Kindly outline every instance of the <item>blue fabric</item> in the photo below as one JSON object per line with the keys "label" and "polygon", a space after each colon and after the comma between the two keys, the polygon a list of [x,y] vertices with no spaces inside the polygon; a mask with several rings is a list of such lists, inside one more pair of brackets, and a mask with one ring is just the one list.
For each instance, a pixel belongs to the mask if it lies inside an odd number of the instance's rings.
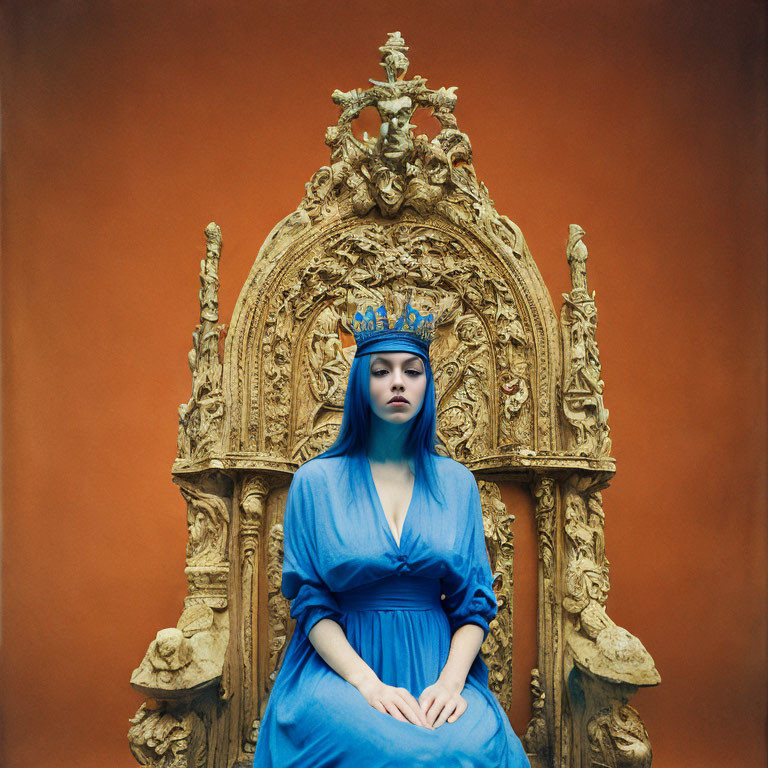
{"label": "blue fabric", "polygon": [[479,493],[472,473],[460,464],[443,456],[437,459],[438,476],[448,505],[441,506],[417,483],[406,515],[399,547],[386,521],[366,458],[363,487],[352,494],[348,480],[351,459],[339,456],[312,460],[296,471],[288,496],[285,515],[285,551],[282,588],[297,623],[262,720],[254,760],[255,768],[475,768],[522,768],[530,765],[520,742],[487,684],[488,670],[478,654],[472,666],[462,693],[469,707],[457,721],[432,730],[399,721],[370,707],[362,695],[321,660],[306,635],[319,619],[331,618],[342,626],[350,643],[385,684],[407,688],[415,697],[436,680],[447,659],[453,630],[466,623],[478,624],[485,632],[497,609],[484,539]]}
{"label": "blue fabric", "polygon": [[430,342],[418,336],[415,332],[395,330],[384,330],[371,332],[367,338],[357,341],[355,357],[381,352],[411,352],[423,358],[428,359]]}

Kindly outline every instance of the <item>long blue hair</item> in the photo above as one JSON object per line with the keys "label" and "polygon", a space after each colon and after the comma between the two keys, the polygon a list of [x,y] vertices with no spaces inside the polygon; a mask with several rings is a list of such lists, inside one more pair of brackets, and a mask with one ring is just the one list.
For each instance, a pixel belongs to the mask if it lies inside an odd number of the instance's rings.
{"label": "long blue hair", "polygon": [[[360,459],[367,459],[368,444],[373,412],[370,401],[370,366],[368,354],[353,358],[345,398],[342,422],[336,442],[316,458],[342,456],[358,460],[351,462],[350,483],[362,480],[356,473],[362,471]],[[405,456],[413,461],[415,478],[415,483],[427,488],[436,500],[442,501],[437,469],[436,434],[436,409],[434,379],[428,358],[422,357],[426,378],[426,389],[421,407],[411,420],[405,444]]]}

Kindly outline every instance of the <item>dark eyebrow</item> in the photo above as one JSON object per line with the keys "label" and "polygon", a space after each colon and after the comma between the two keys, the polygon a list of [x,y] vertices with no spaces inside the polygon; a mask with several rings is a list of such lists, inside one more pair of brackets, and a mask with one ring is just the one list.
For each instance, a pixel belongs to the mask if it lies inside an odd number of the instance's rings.
{"label": "dark eyebrow", "polygon": [[[390,365],[390,361],[384,358],[378,356],[374,357],[371,364],[379,362],[386,365]],[[413,355],[404,361],[404,365],[412,363],[414,361],[419,361],[423,362],[419,355]]]}

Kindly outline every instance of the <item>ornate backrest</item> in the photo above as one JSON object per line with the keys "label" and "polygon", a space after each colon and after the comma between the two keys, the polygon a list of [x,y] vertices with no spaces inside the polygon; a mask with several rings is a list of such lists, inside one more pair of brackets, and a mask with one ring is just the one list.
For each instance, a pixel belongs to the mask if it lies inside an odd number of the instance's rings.
{"label": "ornate backrest", "polygon": [[[291,475],[300,464],[332,444],[340,425],[346,380],[355,345],[344,314],[350,297],[420,296],[441,307],[431,354],[436,381],[439,433],[445,452],[469,467],[479,479],[488,548],[500,610],[483,647],[492,688],[504,705],[509,705],[512,649],[512,523],[494,479],[528,483],[534,495],[539,557],[538,666],[532,672],[532,718],[523,743],[536,766],[644,766],[650,763],[650,744],[639,716],[626,702],[639,685],[656,685],[659,675],[641,643],[607,617],[608,563],[604,551],[602,493],[614,472],[597,347],[595,302],[587,287],[584,231],[572,224],[566,252],[573,280],[559,319],[518,226],[496,211],[485,186],[476,179],[469,139],[456,125],[454,88],[430,89],[422,77],[407,79],[407,46],[396,32],[380,50],[385,76],[366,89],[332,94],[342,113],[326,135],[332,162],[315,173],[297,210],[277,225],[264,243],[238,299],[221,353],[224,326],[218,324],[218,267],[222,236],[215,223],[206,228],[207,250],[201,265],[200,317],[189,358],[193,378],[192,397],[179,408],[178,456],[172,471],[187,503],[189,592],[177,627],[160,631],[130,682],[150,698],[133,719],[128,741],[141,765],[250,766],[261,717],[292,628],[288,603],[280,592],[283,545],[282,514]],[[367,106],[377,108],[383,125],[378,136],[355,138],[351,124]],[[435,138],[413,134],[410,117],[418,107],[429,108],[441,127]]]}

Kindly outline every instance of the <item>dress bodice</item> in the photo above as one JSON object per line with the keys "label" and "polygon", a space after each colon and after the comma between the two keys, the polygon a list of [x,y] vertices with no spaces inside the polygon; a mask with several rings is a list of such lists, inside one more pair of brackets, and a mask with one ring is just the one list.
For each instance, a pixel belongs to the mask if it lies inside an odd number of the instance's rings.
{"label": "dress bodice", "polygon": [[298,469],[289,492],[285,518],[286,535],[282,593],[293,601],[292,614],[307,632],[320,617],[337,618],[342,611],[335,596],[395,576],[419,577],[438,581],[444,607],[452,624],[477,623],[486,630],[497,609],[489,563],[485,548],[479,492],[472,473],[456,461],[442,457],[436,457],[439,488],[433,491],[416,482],[398,546],[384,515],[366,458],[332,457],[312,460]]}

